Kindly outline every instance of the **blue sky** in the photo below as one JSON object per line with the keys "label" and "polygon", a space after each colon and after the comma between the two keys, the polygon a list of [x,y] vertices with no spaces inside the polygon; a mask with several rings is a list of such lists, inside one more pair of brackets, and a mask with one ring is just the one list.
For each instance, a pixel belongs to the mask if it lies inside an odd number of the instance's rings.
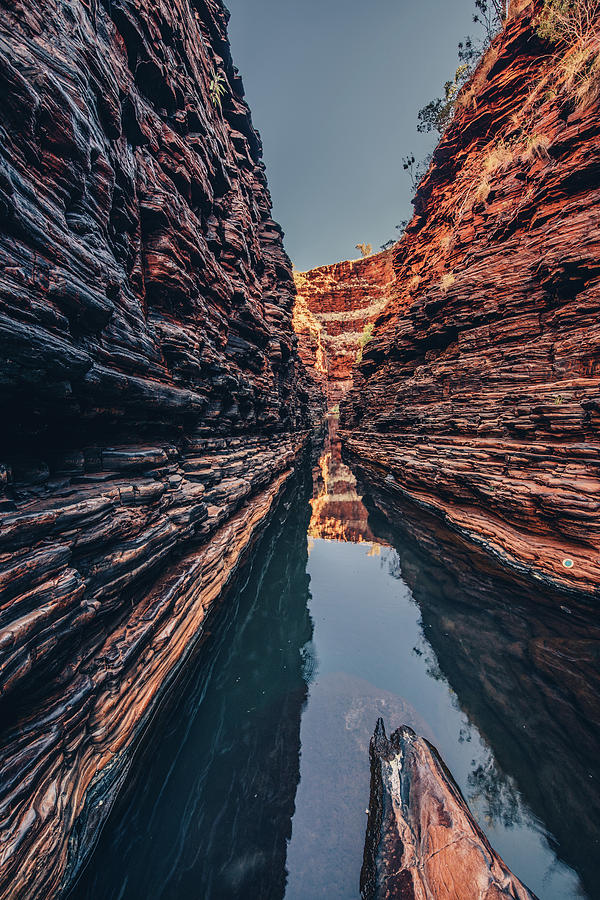
{"label": "blue sky", "polygon": [[286,249],[299,270],[357,256],[356,242],[370,242],[375,250],[396,233],[393,226],[412,215],[410,181],[402,169],[402,157],[412,151],[419,158],[432,150],[432,135],[419,135],[416,130],[417,112],[425,103],[441,93],[443,82],[452,77],[457,66],[457,42],[478,29],[472,22],[473,0],[317,0],[225,0],[231,12],[230,35],[234,60],[241,71],[255,126],[261,131],[275,217],[286,232]]}

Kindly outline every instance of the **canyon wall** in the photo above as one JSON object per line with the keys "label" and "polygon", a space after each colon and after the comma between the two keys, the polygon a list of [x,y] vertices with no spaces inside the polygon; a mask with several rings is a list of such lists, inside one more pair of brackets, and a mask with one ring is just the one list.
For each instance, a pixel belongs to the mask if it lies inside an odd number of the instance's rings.
{"label": "canyon wall", "polygon": [[385,288],[392,298],[376,322],[375,331],[354,374],[354,386],[342,411],[341,427],[349,453],[410,500],[442,517],[450,528],[527,578],[572,592],[597,595],[600,576],[600,112],[597,81],[598,35],[590,42],[588,64],[571,81],[567,74],[579,65],[577,47],[568,52],[541,39],[537,31],[542,2],[513,4],[510,18],[458,98],[455,112],[415,197],[415,214],[401,242],[394,249],[395,283]]}
{"label": "canyon wall", "polygon": [[301,273],[294,273],[297,290],[297,298],[294,310],[294,327],[299,338],[299,352],[304,363],[316,382],[321,384],[330,408],[341,400],[352,385],[352,369],[369,337],[372,324],[385,307],[389,296],[389,287],[394,278],[392,250],[361,259],[342,262]]}
{"label": "canyon wall", "polygon": [[0,405],[0,660],[2,709],[0,811],[3,853],[0,863],[0,898],[52,897],[64,892],[78,871],[122,781],[141,733],[201,637],[205,618],[247,553],[286,486],[306,439],[308,401],[291,322],[295,289],[280,230],[273,220],[260,147],[226,39],[227,13],[220,0],[74,0],[70,3],[3,0],[0,4]]}
{"label": "canyon wall", "polygon": [[360,462],[355,470],[373,530],[398,551],[400,576],[408,584],[420,612],[424,636],[416,647],[416,652],[425,654],[434,677],[448,682],[466,716],[492,750],[496,764],[476,766],[469,777],[468,803],[484,800],[483,814],[488,822],[520,823],[522,797],[549,836],[557,856],[578,872],[584,891],[594,897],[600,880],[600,868],[595,831],[600,813],[600,762],[597,750],[600,737],[600,668],[597,663],[600,632],[595,598],[566,597],[563,590],[542,589],[526,575],[516,577],[483,546],[471,547],[435,513],[414,506],[395,481],[382,479],[368,462]]}

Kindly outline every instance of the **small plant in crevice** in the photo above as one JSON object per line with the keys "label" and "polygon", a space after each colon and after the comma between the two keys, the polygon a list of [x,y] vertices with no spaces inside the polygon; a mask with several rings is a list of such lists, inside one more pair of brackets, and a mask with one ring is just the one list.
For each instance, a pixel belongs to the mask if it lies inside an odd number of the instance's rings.
{"label": "small plant in crevice", "polygon": [[356,249],[360,251],[362,258],[368,258],[372,253],[372,246],[370,243],[366,243],[358,243],[355,245]]}
{"label": "small plant in crevice", "polygon": [[373,322],[365,324],[359,342],[359,349],[356,358],[356,363],[360,363],[363,357],[364,348],[372,338],[374,326]]}
{"label": "small plant in crevice", "polygon": [[483,162],[483,170],[487,173],[491,173],[505,168],[513,161],[513,152],[504,140],[500,140],[485,156]]}
{"label": "small plant in crevice", "polygon": [[210,81],[209,84],[209,93],[211,101],[214,107],[222,111],[222,100],[226,93],[226,84],[224,76],[220,73],[216,73]]}
{"label": "small plant in crevice", "polygon": [[485,204],[487,201],[491,192],[491,185],[488,177],[484,177],[479,183],[473,194],[473,199],[474,203],[481,203]]}
{"label": "small plant in crevice", "polygon": [[538,160],[549,159],[548,149],[550,145],[550,140],[546,135],[540,134],[533,134],[528,136],[525,141],[526,146],[524,158],[531,161]]}
{"label": "small plant in crevice", "polygon": [[445,273],[440,280],[439,285],[441,289],[444,293],[448,291],[451,286],[455,283],[456,279],[454,274],[451,272],[449,273]]}

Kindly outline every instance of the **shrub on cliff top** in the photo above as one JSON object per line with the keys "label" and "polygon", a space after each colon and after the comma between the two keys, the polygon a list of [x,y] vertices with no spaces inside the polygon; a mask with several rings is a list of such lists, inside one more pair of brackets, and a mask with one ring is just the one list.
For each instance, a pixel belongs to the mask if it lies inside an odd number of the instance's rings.
{"label": "shrub on cliff top", "polygon": [[569,45],[582,44],[587,42],[591,37],[598,36],[598,28],[600,17],[600,0],[544,0],[544,7],[537,29],[539,36],[552,42],[563,42]]}
{"label": "shrub on cliff top", "polygon": [[576,107],[584,108],[600,98],[600,0],[545,0],[537,31],[539,36],[557,45],[557,76],[560,86]]}

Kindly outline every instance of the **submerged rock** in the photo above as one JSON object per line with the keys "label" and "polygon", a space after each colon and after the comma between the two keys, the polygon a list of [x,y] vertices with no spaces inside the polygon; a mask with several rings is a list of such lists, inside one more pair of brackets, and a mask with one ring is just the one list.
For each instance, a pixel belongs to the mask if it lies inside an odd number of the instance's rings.
{"label": "submerged rock", "polygon": [[383,721],[380,717],[370,744],[371,772],[371,789],[365,849],[360,888],[362,900],[424,900],[433,896],[438,900],[499,900],[504,897],[516,900],[535,900],[535,896],[510,871],[492,848],[470,812],[461,792],[433,745],[404,725],[387,738]]}

